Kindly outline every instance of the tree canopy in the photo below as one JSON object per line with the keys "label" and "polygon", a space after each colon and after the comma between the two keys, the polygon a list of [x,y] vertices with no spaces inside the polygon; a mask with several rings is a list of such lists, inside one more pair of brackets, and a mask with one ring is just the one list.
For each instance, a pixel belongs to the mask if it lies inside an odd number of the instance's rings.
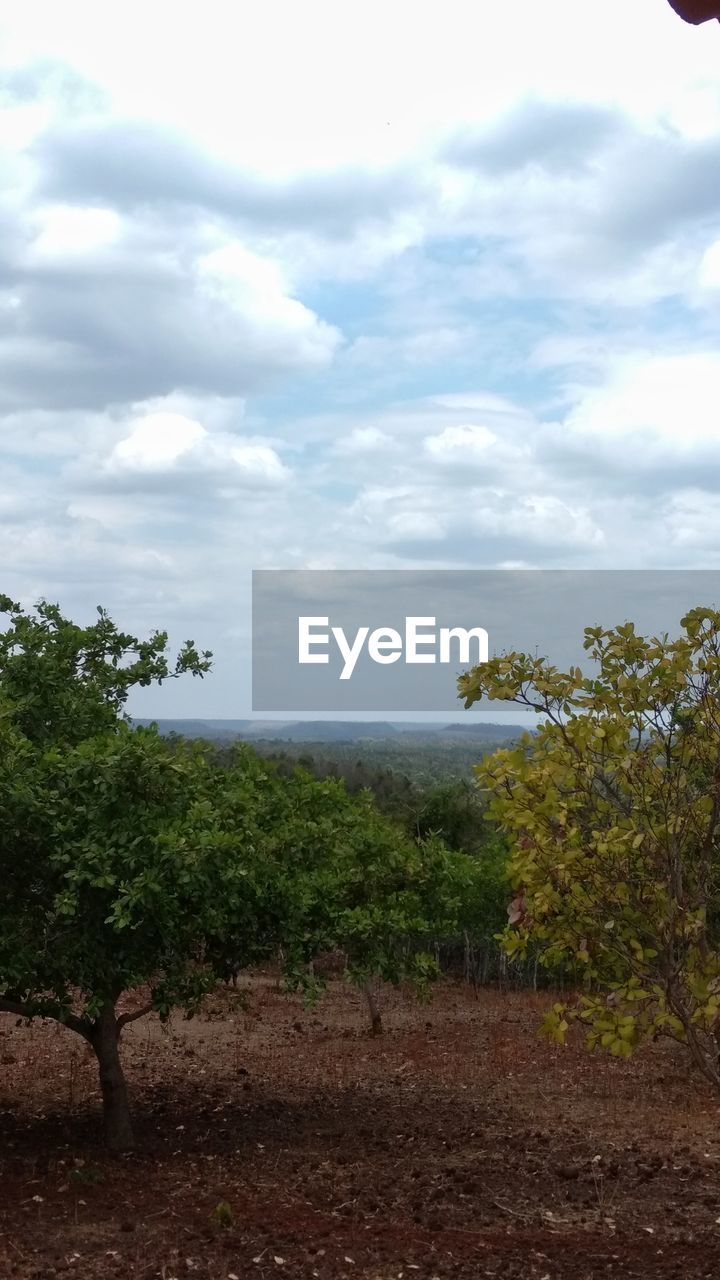
{"label": "tree canopy", "polygon": [[522,953],[532,941],[540,944],[546,964],[570,959],[587,982],[586,995],[571,1009],[557,1004],[546,1021],[546,1031],[562,1042],[571,1016],[586,1024],[589,1042],[626,1057],[645,1040],[666,1034],[686,1045],[703,1074],[720,1089],[720,612],[698,608],[686,615],[679,638],[642,638],[630,622],[609,630],[588,628],[584,645],[596,667],[591,677],[576,667],[561,673],[545,659],[512,652],[462,676],[458,687],[468,707],[484,694],[536,709],[541,716],[538,734],[483,761],[477,772],[493,797],[491,807],[511,845],[510,870],[521,906],[517,925],[509,930],[505,942],[510,953]]}
{"label": "tree canopy", "polygon": [[245,746],[221,764],[205,744],[165,740],[152,728],[132,728],[123,711],[131,688],[186,673],[205,675],[211,656],[186,643],[174,665],[166,658],[167,636],[156,632],[147,642],[119,632],[104,611],[92,627],[77,627],[46,602],[29,614],[5,598],[10,623],[0,643],[0,1012],[55,1018],[88,1040],[98,1057],[108,1143],[118,1149],[132,1145],[132,1127],[118,1045],[123,1026],[153,1009],[165,1019],[176,1006],[191,1014],[205,993],[229,974],[284,950],[290,979],[306,981],[308,960],[331,947],[343,947],[356,974],[427,980],[433,967],[424,943],[453,924],[473,864],[435,838],[414,841],[375,809],[367,793],[352,798],[339,781],[316,781],[300,770],[287,779]]}

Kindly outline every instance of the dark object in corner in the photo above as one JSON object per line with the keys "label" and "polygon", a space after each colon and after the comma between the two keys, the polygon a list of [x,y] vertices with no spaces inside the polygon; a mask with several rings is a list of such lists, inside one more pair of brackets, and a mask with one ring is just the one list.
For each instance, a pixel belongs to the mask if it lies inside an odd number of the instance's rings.
{"label": "dark object in corner", "polygon": [[714,19],[720,20],[720,0],[669,0],[671,7],[685,21],[695,25]]}

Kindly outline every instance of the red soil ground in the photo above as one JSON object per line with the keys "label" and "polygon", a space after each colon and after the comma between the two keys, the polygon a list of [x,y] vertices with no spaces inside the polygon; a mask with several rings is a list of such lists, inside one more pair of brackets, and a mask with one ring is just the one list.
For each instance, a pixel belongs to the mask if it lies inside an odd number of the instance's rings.
{"label": "red soil ground", "polygon": [[[692,1075],[680,1052],[661,1045],[628,1064],[585,1053],[579,1041],[560,1051],[537,1040],[536,1029],[544,998],[443,986],[428,1007],[393,993],[385,999],[386,1034],[370,1039],[362,997],[337,981],[314,1012],[278,993],[271,978],[247,982],[245,1006],[233,992],[209,1000],[203,1017],[187,1024],[178,1018],[165,1033],[152,1018],[134,1025],[125,1033],[124,1056],[135,1101],[139,1146],[134,1154],[112,1159],[100,1146],[96,1074],[80,1040],[51,1025],[17,1028],[12,1017],[0,1016],[0,1277],[187,1280],[284,1280],[430,1280],[434,1277],[578,1280],[593,1277],[720,1277],[720,1099]],[[212,1217],[220,1201],[228,1203],[233,1220],[224,1226]]]}

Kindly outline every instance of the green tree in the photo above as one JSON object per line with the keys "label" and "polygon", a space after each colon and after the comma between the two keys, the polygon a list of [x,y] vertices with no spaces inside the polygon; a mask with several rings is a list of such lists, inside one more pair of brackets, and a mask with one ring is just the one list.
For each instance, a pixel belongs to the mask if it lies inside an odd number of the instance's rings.
{"label": "green tree", "polygon": [[[272,886],[272,910],[264,929],[272,931],[272,944],[283,947],[288,981],[307,986],[308,963],[323,953],[339,950],[347,954],[349,975],[363,987],[372,977],[399,983],[407,978],[422,987],[436,971],[431,949],[435,939],[456,928],[464,899],[472,887],[473,862],[431,834],[421,841],[403,833],[396,823],[378,810],[368,790],[351,796],[342,780],[317,780],[298,767],[290,775],[282,774],[246,746],[238,746],[228,769],[230,780],[250,770],[254,779],[255,809],[253,819],[263,846],[263,862]],[[232,826],[234,806],[243,802],[230,785],[225,791],[226,819]]]}
{"label": "green tree", "polygon": [[[134,731],[124,725],[71,747],[59,744],[40,751],[5,725],[0,740],[0,875],[8,887],[0,906],[0,1011],[54,1018],[85,1037],[97,1055],[108,1145],[121,1149],[132,1144],[130,1114],[117,1043],[124,1025],[154,1008],[164,1017],[176,1004],[192,1012],[203,994],[217,983],[219,971],[211,949],[227,936],[229,919],[239,928],[252,905],[252,859],[241,855],[241,831],[224,829],[209,800],[213,778],[199,749],[193,746],[171,755],[161,738],[151,730]],[[118,1003],[125,992],[143,991],[141,1007],[118,1013]]]}
{"label": "green tree", "polygon": [[95,624],[83,628],[64,618],[57,605],[41,602],[33,614],[4,596],[0,606],[10,623],[0,637],[0,914],[0,1010],[24,1017],[54,1017],[85,1037],[98,1057],[108,1143],[116,1147],[130,1145],[131,1131],[127,1093],[118,1054],[119,1032],[137,1013],[116,1014],[116,1004],[123,991],[150,982],[153,1005],[192,1001],[208,981],[201,962],[202,909],[216,894],[209,865],[193,877],[192,860],[204,834],[200,805],[203,779],[197,752],[171,758],[156,734],[131,732],[123,710],[131,688],[189,673],[201,676],[208,670],[211,655],[186,644],[172,666],[167,656],[167,635],[157,632],[144,642],[119,631],[102,609]]}
{"label": "green tree", "polygon": [[77,743],[97,732],[118,727],[131,689],[190,674],[201,677],[210,670],[211,652],[199,653],[192,642],[185,642],[173,666],[167,657],[168,633],[156,631],[145,641],[121,632],[102,608],[98,608],[98,621],[84,628],[63,616],[56,604],[40,601],[34,613],[25,611],[8,597],[0,595],[0,613],[9,615],[9,625],[0,635],[0,698],[18,730],[34,744]]}
{"label": "green tree", "polygon": [[496,658],[461,677],[458,688],[468,707],[483,695],[534,708],[541,716],[538,734],[483,761],[477,773],[492,795],[491,808],[511,845],[510,869],[514,886],[524,897],[524,918],[505,937],[509,953],[523,953],[531,941],[540,944],[546,964],[569,962],[586,978],[587,992],[572,1009],[556,1004],[544,1029],[561,1042],[572,1016],[586,1024],[589,1043],[625,1057],[644,1041],[665,1034],[686,1045],[700,1071],[720,1088],[720,955],[718,951],[720,778],[720,612],[697,608],[683,618],[680,638],[642,638],[629,622],[610,630],[588,628],[584,644],[596,666],[591,678],[575,668],[563,673],[541,658],[515,653]]}
{"label": "green tree", "polygon": [[489,819],[486,798],[478,785],[462,778],[431,787],[420,795],[420,803],[412,825],[420,839],[434,835],[452,849],[469,855],[473,870],[463,894],[457,917],[458,935],[445,937],[445,952],[452,963],[456,963],[458,952],[462,948],[465,979],[477,983],[481,975],[484,979],[502,958],[497,939],[506,922],[508,897],[507,848],[497,825]]}
{"label": "green tree", "polygon": [[439,835],[450,848],[467,852],[476,852],[484,848],[492,836],[492,829],[486,815],[484,799],[480,790],[475,783],[462,779],[440,783],[419,793],[416,812],[412,817],[412,829],[421,838],[431,834]]}
{"label": "green tree", "polygon": [[[85,1038],[97,1054],[107,1142],[118,1150],[132,1145],[132,1122],[118,1044],[125,1025],[153,1009],[165,1019],[176,1006],[192,1015],[206,992],[231,973],[285,949],[291,979],[316,953],[339,945],[348,951],[357,972],[371,969],[395,980],[432,976],[421,942],[454,910],[466,871],[461,860],[434,841],[420,847],[375,811],[368,796],[350,797],[340,782],[317,782],[301,773],[286,780],[249,748],[241,748],[223,768],[205,743],[163,740],[153,728],[133,729],[123,711],[130,689],[186,673],[204,675],[211,657],[186,643],[173,667],[167,660],[164,632],[145,642],[119,632],[104,612],[91,628],[78,627],[45,602],[32,614],[3,598],[11,623],[0,639],[0,1011],[26,1018],[51,1017]],[[126,1006],[128,993],[136,993],[135,1007]]]}

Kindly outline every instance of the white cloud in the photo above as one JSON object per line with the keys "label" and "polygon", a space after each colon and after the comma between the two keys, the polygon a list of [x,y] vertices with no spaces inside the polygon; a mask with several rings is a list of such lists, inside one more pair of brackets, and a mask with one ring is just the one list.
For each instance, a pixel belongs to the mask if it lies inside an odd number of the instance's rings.
{"label": "white cloud", "polygon": [[260,257],[235,240],[198,258],[197,274],[209,296],[217,298],[248,319],[259,347],[266,343],[272,347],[287,351],[287,359],[296,363],[321,367],[328,363],[341,341],[337,329],[323,322],[309,309],[289,294],[280,264]]}
{"label": "white cloud", "polygon": [[352,542],[358,543],[363,536],[367,537],[366,528],[370,526],[379,544],[397,541],[419,542],[426,540],[438,542],[449,533],[450,523],[447,511],[437,502],[438,494],[425,488],[416,480],[415,484],[408,482],[403,486],[368,486],[362,490],[348,512],[347,532]]}
{"label": "white cloud", "polygon": [[289,479],[289,472],[279,458],[274,449],[264,444],[248,444],[241,445],[231,445],[229,449],[229,455],[232,461],[243,474],[247,477],[248,481],[259,481],[272,484],[281,483]]}
{"label": "white cloud", "polygon": [[674,454],[686,454],[694,448],[720,441],[720,356],[708,353],[619,358],[603,383],[586,391],[568,417],[566,427],[579,438],[608,443],[628,456],[640,443],[642,447]]}
{"label": "white cloud", "polygon": [[680,489],[667,498],[661,511],[665,534],[668,544],[682,553],[694,555],[698,552],[716,551],[720,540],[720,512],[716,495],[698,488]]}
{"label": "white cloud", "polygon": [[[607,0],[594,16],[590,41],[585,8],[574,0],[485,5],[479,0],[448,0],[442,10],[407,0],[299,7],[277,0],[249,9],[218,0],[201,7],[128,1],[115,16],[88,0],[67,7],[43,0],[0,16],[0,134],[5,185],[0,193],[0,556],[13,594],[49,594],[75,609],[104,602],[128,609],[127,625],[172,625],[219,650],[217,715],[247,708],[230,706],[251,567],[296,567],[693,564],[720,558],[716,492],[720,485],[720,339],[717,316],[720,264],[718,30],[687,28],[661,0]],[[209,683],[196,696],[200,712],[213,692]]]}
{"label": "white cloud", "polygon": [[374,426],[354,428],[348,435],[340,437],[333,447],[333,453],[339,456],[361,456],[367,454],[377,455],[393,448],[394,443],[391,436]]}
{"label": "white cloud", "polygon": [[713,242],[704,252],[698,270],[698,282],[702,290],[716,291],[720,289],[720,239]]}
{"label": "white cloud", "polygon": [[249,440],[241,440],[226,433],[210,433],[198,422],[177,413],[155,412],[143,416],[132,425],[129,433],[115,445],[104,465],[104,471],[108,476],[150,478],[194,475],[198,480],[212,476],[223,489],[231,490],[239,486],[266,487],[286,483],[290,474],[272,447],[265,443]]}
{"label": "white cloud", "polygon": [[66,266],[69,259],[93,254],[97,250],[109,247],[117,241],[121,228],[121,221],[116,211],[105,208],[82,208],[60,205],[42,208],[37,214],[38,233],[29,250],[30,260],[40,263],[49,262],[61,262]]}
{"label": "white cloud", "polygon": [[[440,22],[436,7],[398,0],[392,6],[373,0],[348,8],[327,0],[316,0],[311,13],[280,0],[269,0],[249,13],[225,0],[209,0],[202,10],[158,0],[151,8],[130,0],[112,21],[90,0],[75,0],[69,15],[50,0],[42,0],[29,8],[16,7],[4,19],[2,33],[6,57],[19,60],[41,53],[63,59],[106,86],[118,111],[129,108],[140,116],[169,119],[228,153],[250,155],[256,165],[274,170],[340,163],[349,152],[369,159],[404,154],[458,119],[485,119],[523,92],[553,93],[560,99],[576,96],[592,101],[621,100],[640,116],[660,110],[688,113],[689,92],[716,82],[717,42],[706,27],[700,36],[653,0],[608,0],[594,17],[589,41],[586,11],[573,0],[555,0],[550,13],[532,0],[488,7],[473,0],[447,0]],[[412,36],[412,57],[407,56],[409,32]],[[251,130],[237,124],[252,119]]]}
{"label": "white cloud", "polygon": [[501,538],[510,536],[520,541],[584,552],[600,547],[606,542],[606,534],[586,507],[579,505],[570,505],[554,495],[543,493],[521,493],[507,491],[482,494],[481,504],[469,512],[470,521],[475,530]]}
{"label": "white cloud", "polygon": [[142,418],[132,429],[130,433],[115,446],[108,461],[108,468],[120,470],[166,470],[207,438],[207,433],[200,423],[188,419],[179,414],[155,413]]}
{"label": "white cloud", "polygon": [[498,436],[483,425],[460,425],[446,427],[437,435],[427,437],[424,443],[425,450],[432,458],[441,463],[450,462],[465,464],[486,460],[489,450],[498,443]]}

